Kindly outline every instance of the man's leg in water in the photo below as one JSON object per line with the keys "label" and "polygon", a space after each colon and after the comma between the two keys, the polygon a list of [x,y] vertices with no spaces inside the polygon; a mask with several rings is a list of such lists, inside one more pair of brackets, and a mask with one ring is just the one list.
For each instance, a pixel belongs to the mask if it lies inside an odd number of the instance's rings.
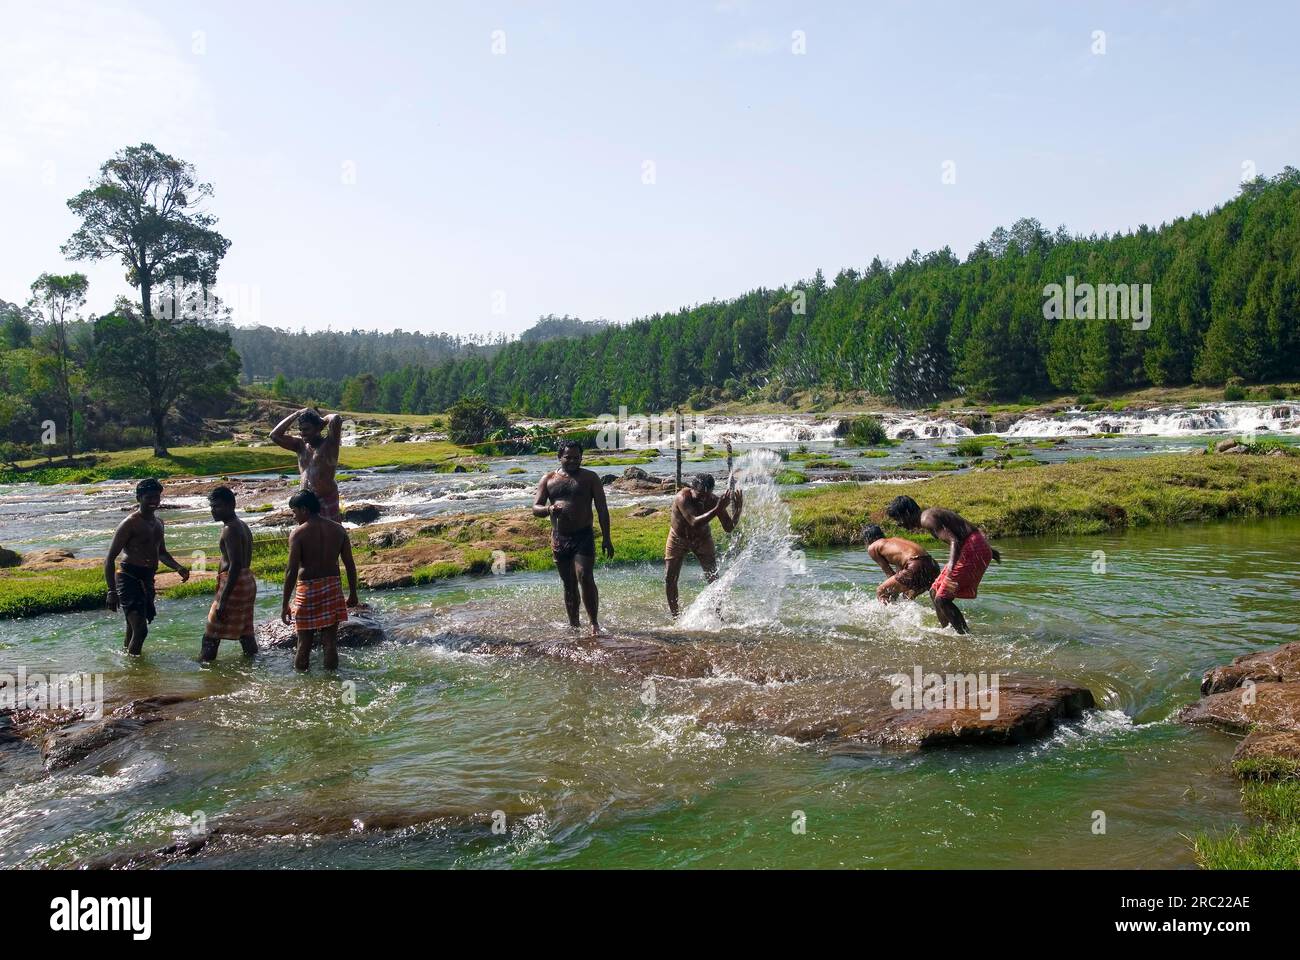
{"label": "man's leg in water", "polygon": [[676,618],[679,613],[679,597],[678,584],[684,557],[675,557],[665,560],[665,589],[667,602],[672,616]]}
{"label": "man's leg in water", "polygon": [[142,613],[133,611],[126,614],[126,618],[128,627],[127,634],[126,648],[129,654],[136,656],[140,655],[143,645],[148,633],[148,621]]}
{"label": "man's leg in water", "polygon": [[200,663],[210,663],[216,660],[219,648],[220,638],[214,638],[205,634],[202,639],[201,654]]}
{"label": "man's leg in water", "polygon": [[963,615],[952,600],[939,596],[937,590],[933,588],[930,591],[937,617],[941,627],[946,627],[951,624],[959,634],[968,634],[968,627]]}
{"label": "man's leg in water", "polygon": [[328,671],[335,671],[338,667],[338,660],[337,637],[338,629],[337,624],[331,627],[321,628],[320,633],[320,640],[324,651],[323,662],[324,669]]}
{"label": "man's leg in water", "polygon": [[294,665],[296,670],[303,671],[308,670],[310,663],[310,656],[314,631],[306,630],[299,630],[297,648]]}
{"label": "man's leg in water", "polygon": [[251,657],[257,655],[258,649],[255,637],[254,635],[240,637],[240,643],[245,654]]}
{"label": "man's leg in water", "polygon": [[[578,555],[574,559],[574,569],[581,586],[581,597],[592,626],[592,635],[599,634],[598,608],[599,604],[598,593],[594,577],[595,556]],[[573,620],[577,620],[576,611]]]}
{"label": "man's leg in water", "polygon": [[579,612],[580,600],[578,582],[574,567],[574,557],[555,557],[556,566],[564,587],[564,600],[571,627],[580,627]]}

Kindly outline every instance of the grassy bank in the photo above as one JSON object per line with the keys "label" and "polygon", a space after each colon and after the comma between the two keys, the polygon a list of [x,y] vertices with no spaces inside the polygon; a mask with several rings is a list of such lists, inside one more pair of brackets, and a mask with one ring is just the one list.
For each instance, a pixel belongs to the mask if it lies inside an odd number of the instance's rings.
{"label": "grassy bank", "polygon": [[[22,470],[0,470],[0,483],[33,483],[46,484],[89,483],[150,477],[205,477],[252,473],[297,473],[296,457],[276,446],[248,447],[224,444],[206,446],[173,448],[168,457],[156,457],[149,448],[98,454],[90,458],[93,462],[78,466],[26,464]],[[479,460],[468,450],[450,443],[433,441],[377,444],[342,448],[339,469],[359,469],[382,466],[390,466],[449,472],[458,468],[471,471],[479,466]]]}
{"label": "grassy bank", "polygon": [[1248,830],[1235,829],[1229,833],[1199,835],[1192,841],[1197,861],[1205,869],[1246,870],[1272,869],[1287,870],[1300,869],[1300,764],[1290,763],[1283,769],[1256,770],[1242,769],[1234,763],[1234,772],[1243,777],[1242,800],[1245,811],[1259,822]]}

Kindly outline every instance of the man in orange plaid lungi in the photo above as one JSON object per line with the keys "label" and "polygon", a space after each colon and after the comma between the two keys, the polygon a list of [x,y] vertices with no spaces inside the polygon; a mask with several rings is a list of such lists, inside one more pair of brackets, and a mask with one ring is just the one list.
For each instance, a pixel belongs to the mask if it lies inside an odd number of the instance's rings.
{"label": "man in orange plaid lungi", "polygon": [[[324,651],[324,668],[335,670],[338,664],[337,641],[338,624],[348,619],[348,608],[358,606],[356,570],[347,533],[340,524],[321,516],[321,503],[315,493],[303,489],[289,500],[289,504],[298,523],[289,537],[289,563],[284,586],[281,617],[283,623],[295,625],[298,635],[295,669],[308,670],[314,638],[318,634]],[[347,574],[349,590],[346,602],[341,589],[339,567],[340,559]]]}
{"label": "man in orange plaid lungi", "polygon": [[228,488],[222,485],[211,492],[209,502],[213,519],[225,525],[220,539],[221,561],[215,597],[209,613],[202,643],[201,663],[209,663],[216,659],[220,641],[227,638],[238,639],[246,655],[251,656],[257,652],[253,623],[256,597],[256,582],[251,570],[252,534],[247,525],[236,516],[236,495]]}

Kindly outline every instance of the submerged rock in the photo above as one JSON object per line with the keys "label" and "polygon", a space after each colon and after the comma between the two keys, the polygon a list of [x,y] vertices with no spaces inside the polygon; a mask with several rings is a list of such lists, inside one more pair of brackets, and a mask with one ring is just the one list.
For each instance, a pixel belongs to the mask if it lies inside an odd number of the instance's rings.
{"label": "submerged rock", "polygon": [[892,702],[893,687],[877,678],[860,676],[809,678],[766,666],[744,667],[717,655],[724,652],[705,643],[670,643],[647,635],[609,635],[510,639],[490,636],[442,634],[437,641],[465,651],[489,655],[540,656],[587,665],[644,678],[723,681],[689,685],[674,691],[673,709],[689,711],[706,724],[772,733],[801,742],[836,740],[883,748],[914,749],[961,743],[984,744],[1016,743],[1047,734],[1060,720],[1074,718],[1096,705],[1092,693],[1083,686],[1063,681],[1017,675],[1000,675],[996,709],[983,711],[977,706],[957,702],[952,709],[898,709]]}
{"label": "submerged rock", "polygon": [[[388,639],[384,624],[368,608],[358,608],[349,611],[349,619],[339,624],[338,633],[338,646],[352,648],[369,646],[381,643]],[[277,616],[255,624],[255,634],[259,647],[266,648],[295,647],[297,642],[297,632],[293,626],[284,624]]]}
{"label": "submerged rock", "polygon": [[151,724],[169,719],[174,715],[165,709],[195,699],[190,695],[160,695],[132,701],[118,707],[99,720],[84,724],[78,724],[53,731],[46,736],[40,746],[47,770],[57,770],[75,765],[104,747],[130,736]]}

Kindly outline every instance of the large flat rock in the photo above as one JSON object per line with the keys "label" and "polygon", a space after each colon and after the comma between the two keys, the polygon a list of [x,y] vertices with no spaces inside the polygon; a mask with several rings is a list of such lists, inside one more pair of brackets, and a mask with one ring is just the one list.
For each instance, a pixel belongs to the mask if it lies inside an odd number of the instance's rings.
{"label": "large flat rock", "polygon": [[[338,645],[342,647],[364,647],[382,643],[388,638],[385,626],[373,612],[365,608],[357,608],[349,612],[349,619],[339,624]],[[255,624],[255,634],[259,648],[295,647],[297,643],[297,632],[293,626],[285,624],[276,616]]]}
{"label": "large flat rock", "polygon": [[974,705],[929,709],[898,709],[893,702],[894,687],[883,678],[868,676],[803,677],[769,666],[738,670],[734,661],[718,662],[706,643],[668,643],[649,636],[583,636],[516,639],[478,635],[441,634],[437,641],[466,651],[497,656],[545,657],[638,677],[671,680],[720,680],[725,682],[678,685],[664,694],[673,698],[669,709],[691,713],[704,723],[723,727],[768,732],[802,742],[833,740],[885,748],[913,749],[953,744],[1013,744],[1045,735],[1061,720],[1075,718],[1096,705],[1092,693],[1084,686],[1064,681],[1020,675],[999,674],[996,710],[982,711]]}
{"label": "large flat rock", "polygon": [[1192,724],[1206,724],[1234,731],[1248,732],[1258,728],[1266,730],[1293,731],[1300,730],[1300,681],[1283,683],[1264,682],[1211,694],[1183,708],[1177,716],[1181,721]]}

